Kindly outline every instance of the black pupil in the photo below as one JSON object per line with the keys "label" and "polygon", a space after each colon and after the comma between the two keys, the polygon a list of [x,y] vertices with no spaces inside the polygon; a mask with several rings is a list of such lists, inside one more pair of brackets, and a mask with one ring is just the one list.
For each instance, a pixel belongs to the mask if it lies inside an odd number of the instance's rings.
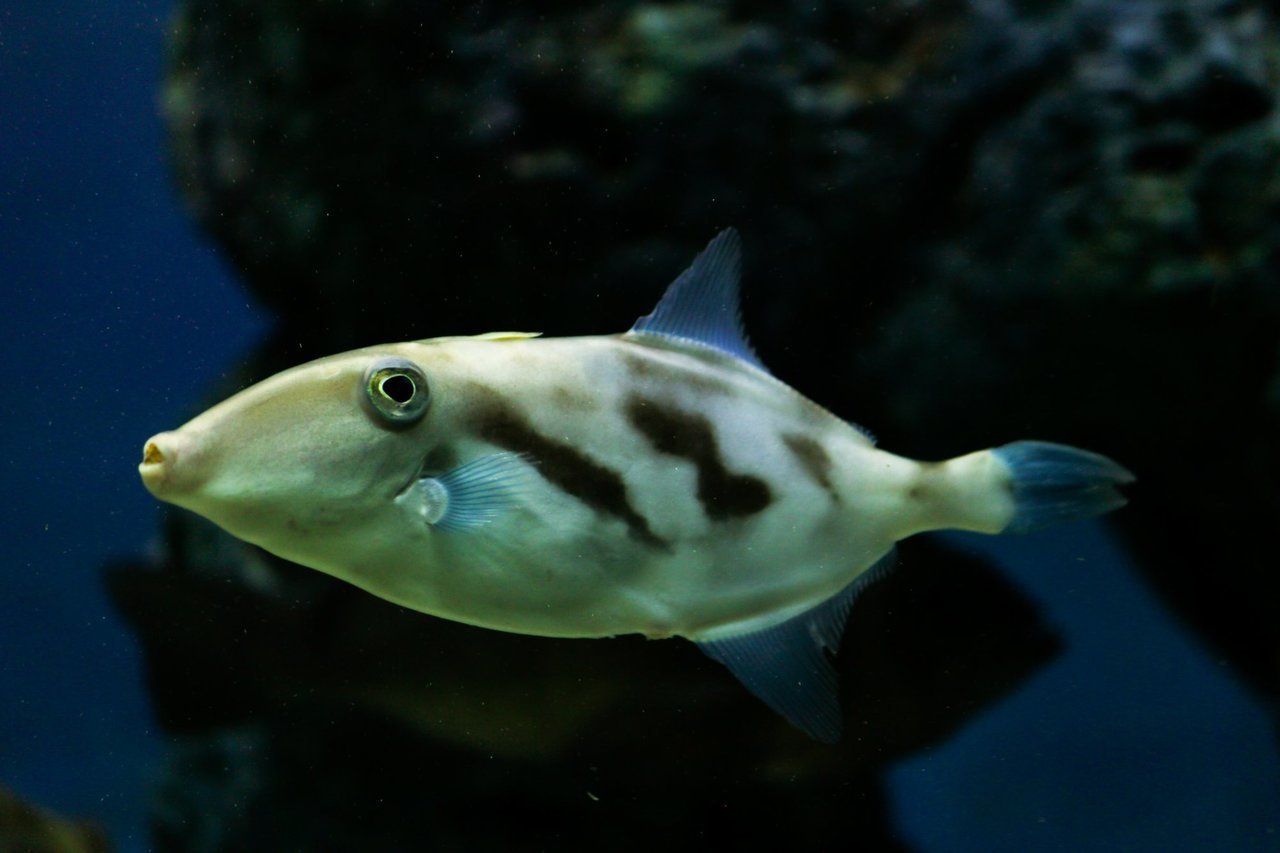
{"label": "black pupil", "polygon": [[381,384],[381,390],[385,395],[399,405],[403,405],[411,400],[416,390],[414,382],[407,376],[403,374],[394,374],[384,379]]}

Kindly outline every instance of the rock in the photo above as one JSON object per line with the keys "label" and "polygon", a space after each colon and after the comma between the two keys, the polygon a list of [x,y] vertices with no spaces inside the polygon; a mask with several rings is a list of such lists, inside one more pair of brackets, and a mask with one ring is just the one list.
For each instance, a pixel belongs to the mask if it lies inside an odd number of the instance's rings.
{"label": "rock", "polygon": [[[746,321],[765,363],[810,397],[873,428],[895,452],[935,458],[1024,437],[1057,440],[1109,452],[1140,475],[1131,506],[1115,518],[1153,588],[1262,697],[1280,698],[1280,583],[1261,539],[1278,513],[1277,225],[1276,14],[1268,5],[1237,0],[1058,0],[708,5],[610,2],[531,11],[512,2],[453,7],[392,0],[339,4],[189,0],[180,8],[165,99],[178,180],[195,216],[285,326],[256,361],[258,377],[308,357],[377,341],[512,328],[578,334],[624,330],[720,226],[737,224],[746,238]],[[113,593],[147,641],[161,717],[207,759],[230,731],[269,745],[250,764],[267,781],[247,843],[271,823],[273,799],[309,796],[361,754],[347,747],[371,730],[396,795],[423,784],[455,815],[466,812],[451,796],[488,780],[479,772],[450,789],[422,767],[458,768],[480,749],[523,763],[493,784],[548,784],[547,814],[593,819],[678,821],[685,797],[730,791],[738,804],[784,801],[787,815],[813,818],[846,783],[866,809],[856,820],[886,839],[876,774],[890,755],[944,738],[958,718],[914,719],[905,711],[940,690],[971,689],[973,703],[996,697],[1054,651],[1028,605],[1010,592],[997,648],[1011,654],[934,685],[856,634],[890,612],[862,602],[845,647],[846,704],[872,734],[827,753],[798,750],[781,724],[693,650],[675,643],[561,643],[488,634],[396,612],[309,572],[306,576],[177,521],[164,571],[120,573]],[[943,673],[966,626],[929,632],[928,589],[948,589],[952,611],[984,607],[992,578],[950,590],[941,555],[911,566],[911,589],[892,605]],[[583,767],[617,767],[607,758],[645,763],[668,787],[613,776],[604,788]],[[228,648],[236,653],[210,664],[231,695],[214,696],[184,662]],[[637,805],[590,813],[597,786]],[[334,809],[334,824],[363,833],[372,817]],[[723,744],[698,741],[711,720]],[[179,762],[170,788],[196,771]],[[377,775],[365,767],[349,777],[358,786]]]}
{"label": "rock", "polygon": [[87,821],[72,821],[20,800],[14,793],[0,787],[0,850],[28,853],[106,853],[111,849],[102,831]]}
{"label": "rock", "polygon": [[808,740],[746,692],[727,672],[683,640],[553,640],[486,631],[410,612],[316,573],[269,558],[235,584],[206,567],[117,565],[107,574],[112,600],[141,638],[158,721],[175,739],[153,814],[154,835],[165,849],[267,850],[284,839],[310,850],[323,838],[356,840],[378,849],[453,846],[508,849],[521,822],[485,820],[497,809],[537,816],[538,839],[556,838],[558,849],[595,849],[610,825],[629,827],[620,849],[653,849],[675,832],[715,823],[729,837],[810,845],[837,838],[854,818],[863,837],[893,845],[894,830],[886,823],[880,773],[890,762],[939,742],[1057,653],[1059,644],[1025,600],[997,575],[972,561],[913,542],[909,568],[870,587],[858,602],[840,659],[848,735],[834,748]]}

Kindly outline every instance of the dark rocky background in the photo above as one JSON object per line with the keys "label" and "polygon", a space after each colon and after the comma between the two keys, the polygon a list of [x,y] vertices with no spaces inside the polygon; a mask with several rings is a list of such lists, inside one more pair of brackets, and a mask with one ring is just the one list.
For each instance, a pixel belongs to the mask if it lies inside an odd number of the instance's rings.
{"label": "dark rocky background", "polygon": [[[569,334],[621,331],[721,226],[737,225],[746,241],[746,322],[763,360],[782,378],[838,413],[869,425],[894,452],[934,459],[1024,436],[1074,443],[1111,454],[1139,474],[1131,505],[1111,521],[1149,590],[1220,668],[1272,714],[1273,737],[1259,749],[1273,762],[1280,676],[1280,585],[1269,545],[1277,514],[1278,316],[1280,13],[1250,2],[992,2],[546,4],[188,0],[179,6],[162,100],[175,176],[191,214],[279,324],[248,365],[207,392],[208,401],[300,360],[371,342],[510,328]],[[150,816],[160,850],[567,849],[740,846],[907,848],[922,832],[895,820],[886,781],[895,762],[944,745],[1063,653],[1065,641],[1035,599],[971,552],[932,541],[906,544],[900,570],[858,602],[840,659],[849,736],[834,750],[804,741],[686,643],[552,641],[489,633],[410,613],[245,547],[186,514],[168,514],[160,552],[109,566],[109,595],[143,643],[157,722],[172,743]],[[1280,827],[1241,829],[1262,850]],[[1000,849],[994,835],[948,848]],[[1084,772],[1061,782],[1074,790],[1095,782]]]}
{"label": "dark rocky background", "polygon": [[[720,226],[737,224],[749,245],[746,318],[765,363],[835,411],[857,412],[903,452],[935,457],[1025,434],[1101,448],[1139,471],[1134,506],[1116,519],[1154,590],[1268,704],[1280,694],[1280,584],[1266,545],[1277,516],[1277,246],[1276,19],[1260,5],[1237,3],[903,3],[558,5],[375,3],[333,5],[190,0],[179,15],[165,96],[176,173],[192,211],[283,324],[254,373],[372,341],[504,328],[603,333],[646,311],[663,285]],[[255,720],[268,782],[231,847],[242,848],[280,822],[279,802],[343,797],[353,773],[407,781],[414,766],[449,767],[448,797],[423,839],[474,838],[476,824],[505,844],[530,830],[527,820],[483,822],[489,808],[558,827],[552,838],[589,842],[618,820],[635,827],[635,848],[652,848],[672,826],[710,828],[699,788],[730,785],[739,840],[836,839],[851,820],[872,838],[888,839],[876,768],[940,738],[1056,649],[1030,604],[976,564],[910,547],[911,574],[861,602],[842,658],[855,732],[837,752],[797,743],[689,647],[531,642],[409,616],[325,580],[251,559],[270,587],[202,588],[206,544],[185,515],[173,518],[167,574],[119,574],[112,589],[151,646],[152,678],[165,724],[191,733],[193,759],[175,766],[171,794],[186,784],[232,721]],[[181,677],[233,632],[255,638],[272,653],[200,684],[238,684],[224,709]],[[585,755],[602,785],[635,806],[596,809],[592,822],[552,779],[581,773]],[[391,709],[430,735],[412,749],[365,716]],[[366,817],[338,808],[315,828],[367,839]],[[388,829],[393,838],[422,806],[411,785]],[[475,770],[475,754],[501,750],[518,763],[497,773]],[[910,648],[875,642],[900,623],[914,625]],[[859,790],[840,810],[819,807],[831,791]],[[195,632],[186,609],[211,614]]]}
{"label": "dark rocky background", "polygon": [[285,325],[258,372],[361,343],[499,328],[533,328],[553,334],[618,331],[618,318],[639,316],[717,228],[733,223],[745,234],[748,329],[774,372],[839,413],[857,413],[903,453],[939,457],[1020,434],[1045,436],[1107,451],[1141,473],[1141,502],[1120,521],[1154,587],[1265,697],[1280,692],[1280,584],[1265,543],[1280,509],[1277,482],[1280,147],[1273,102],[1280,73],[1276,18],[1264,4],[1236,2],[818,2],[805,8],[755,3],[552,5],[535,14],[516,3],[434,4],[388,1],[337,5],[192,0],[182,7],[164,96],[178,179],[195,215]]}

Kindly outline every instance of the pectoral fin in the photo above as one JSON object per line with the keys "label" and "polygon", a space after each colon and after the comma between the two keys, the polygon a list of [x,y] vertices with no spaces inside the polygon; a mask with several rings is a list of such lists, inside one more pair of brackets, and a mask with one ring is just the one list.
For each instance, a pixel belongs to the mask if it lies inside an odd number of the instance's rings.
{"label": "pectoral fin", "polygon": [[444,530],[462,530],[485,525],[516,505],[529,482],[530,463],[522,454],[503,452],[481,457],[437,477],[425,477],[418,481],[417,488],[424,520],[435,527]]}

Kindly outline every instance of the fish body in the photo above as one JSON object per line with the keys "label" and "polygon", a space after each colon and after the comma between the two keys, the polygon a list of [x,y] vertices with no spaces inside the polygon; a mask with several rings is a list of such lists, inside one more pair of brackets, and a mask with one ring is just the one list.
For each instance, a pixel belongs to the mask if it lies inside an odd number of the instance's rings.
{"label": "fish body", "polygon": [[757,695],[815,737],[831,741],[840,731],[835,679],[824,650],[835,651],[854,594],[900,539],[925,529],[954,528],[994,533],[1102,512],[1123,502],[1113,487],[1130,476],[1106,458],[1057,445],[1024,442],[939,463],[919,463],[878,449],[867,435],[767,373],[747,343],[737,316],[738,240],[727,230],[675,282],[655,311],[621,335],[548,339],[520,333],[445,338],[372,347],[313,361],[256,384],[146,445],[140,474],[156,496],[202,514],[240,538],[415,610],[488,628],[545,636],[602,637],[626,633],[689,638],[726,665]]}

